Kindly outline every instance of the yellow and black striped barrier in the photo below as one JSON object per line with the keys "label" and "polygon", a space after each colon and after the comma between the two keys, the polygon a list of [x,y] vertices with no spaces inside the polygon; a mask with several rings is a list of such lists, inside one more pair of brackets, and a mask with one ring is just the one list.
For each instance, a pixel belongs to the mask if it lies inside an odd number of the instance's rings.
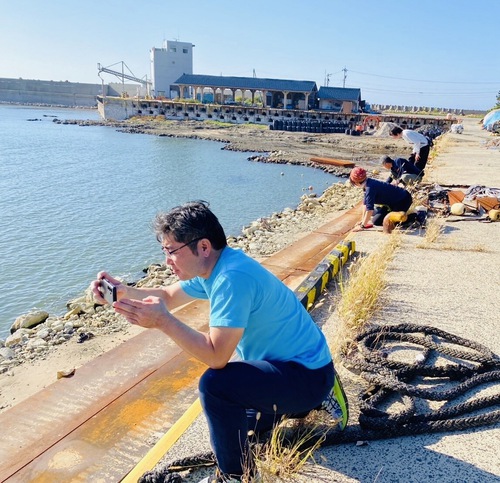
{"label": "yellow and black striped barrier", "polygon": [[315,268],[294,292],[304,307],[309,311],[317,300],[326,287],[327,283],[331,281],[339,272],[342,267],[353,253],[355,253],[355,244],[354,240],[340,242]]}

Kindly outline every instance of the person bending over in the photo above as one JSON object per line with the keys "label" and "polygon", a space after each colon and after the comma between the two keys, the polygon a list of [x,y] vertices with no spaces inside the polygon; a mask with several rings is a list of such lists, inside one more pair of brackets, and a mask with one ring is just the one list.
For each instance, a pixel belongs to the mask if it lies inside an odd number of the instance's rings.
{"label": "person bending over", "polygon": [[373,225],[384,226],[384,233],[391,233],[394,227],[394,224],[389,212],[401,212],[403,216],[408,210],[412,203],[412,196],[406,189],[381,181],[372,178],[368,178],[366,170],[360,167],[356,167],[351,170],[349,180],[352,185],[363,189],[364,193],[362,217],[355,230],[365,229],[373,227]]}
{"label": "person bending over", "polygon": [[[208,423],[211,443],[217,462],[216,475],[203,480],[209,482],[242,481],[255,469],[249,449],[248,431],[256,432],[270,430],[284,415],[304,415],[327,401],[334,404],[339,415],[339,426],[342,430],[347,422],[347,403],[334,369],[332,358],[324,335],[294,293],[275,276],[242,251],[228,247],[224,230],[205,201],[188,202],[156,216],[153,227],[169,265],[180,280],[172,285],[156,288],[137,288],[125,285],[105,272],[100,272],[90,286],[98,303],[105,303],[99,289],[101,279],[105,278],[117,286],[117,301],[112,304],[116,312],[124,316],[130,323],[150,329],[158,329],[191,355],[209,366],[199,381],[200,400]],[[210,306],[209,329],[207,333],[197,331],[175,317],[170,310],[195,299],[208,299]]]}
{"label": "person bending over", "polygon": [[402,128],[396,125],[390,132],[390,136],[395,139],[403,139],[411,145],[413,146],[412,153],[409,158],[409,161],[422,171],[424,170],[428,159],[430,148],[428,138],[422,134],[416,131]]}
{"label": "person bending over", "polygon": [[390,176],[386,180],[387,183],[391,183],[396,180],[396,184],[402,183],[405,186],[409,186],[419,182],[423,176],[424,172],[404,158],[399,158],[393,159],[388,156],[383,156],[381,160],[383,166],[391,172]]}

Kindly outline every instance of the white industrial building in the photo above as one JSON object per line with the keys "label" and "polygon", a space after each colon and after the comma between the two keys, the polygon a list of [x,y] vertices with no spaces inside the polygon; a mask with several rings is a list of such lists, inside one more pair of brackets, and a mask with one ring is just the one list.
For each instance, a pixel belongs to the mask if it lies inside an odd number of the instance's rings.
{"label": "white industrial building", "polygon": [[155,97],[175,98],[179,96],[179,87],[173,84],[184,74],[193,74],[193,44],[188,42],[170,41],[165,41],[162,48],[157,48],[153,47],[150,52],[151,66],[152,90],[152,95]]}

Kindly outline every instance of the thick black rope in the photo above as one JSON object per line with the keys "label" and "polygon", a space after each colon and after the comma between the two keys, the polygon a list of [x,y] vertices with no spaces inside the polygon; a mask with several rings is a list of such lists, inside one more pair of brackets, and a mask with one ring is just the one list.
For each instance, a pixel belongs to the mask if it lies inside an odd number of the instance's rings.
{"label": "thick black rope", "polygon": [[211,452],[180,459],[166,465],[162,465],[149,472],[144,473],[138,481],[138,483],[180,483],[184,479],[176,472],[205,467],[214,466],[216,462],[215,455]]}
{"label": "thick black rope", "polygon": [[[370,384],[370,388],[359,395],[359,425],[352,425],[341,433],[329,430],[326,435],[324,445],[331,445],[426,433],[458,431],[480,426],[495,424],[500,420],[500,392],[491,396],[472,397],[482,386],[500,381],[500,359],[485,346],[435,328],[411,324],[377,326],[366,330],[356,338],[356,352],[343,359],[344,366],[357,373]],[[419,354],[412,363],[391,358],[391,353],[409,349]],[[381,408],[385,405],[396,400],[402,403],[402,409],[395,414]],[[446,401],[439,409],[429,409],[425,401]],[[420,386],[433,384],[452,388],[432,388]],[[456,402],[457,398],[472,393],[466,401]]]}
{"label": "thick black rope", "polygon": [[[494,395],[471,398],[461,402],[454,402],[458,398],[486,384],[500,381],[500,359],[485,346],[435,328],[411,324],[377,326],[366,330],[355,339],[355,353],[343,358],[343,363],[349,370],[359,373],[371,386],[358,396],[360,412],[358,424],[350,425],[342,432],[331,428],[317,437],[323,439],[322,446],[326,446],[428,433],[458,431],[497,423],[500,419],[500,392]],[[138,483],[182,483],[182,478],[177,472],[215,464],[214,453],[205,453],[159,466],[140,477]],[[411,350],[419,355],[413,362],[405,362],[391,358],[391,353]],[[455,386],[448,389],[430,389],[419,387],[423,382],[427,385],[432,382]],[[381,408],[396,400],[400,402],[401,409],[396,414]],[[438,409],[432,411],[424,401],[447,401]],[[315,444],[315,439],[311,438],[308,444]],[[420,407],[429,408],[419,412]]]}

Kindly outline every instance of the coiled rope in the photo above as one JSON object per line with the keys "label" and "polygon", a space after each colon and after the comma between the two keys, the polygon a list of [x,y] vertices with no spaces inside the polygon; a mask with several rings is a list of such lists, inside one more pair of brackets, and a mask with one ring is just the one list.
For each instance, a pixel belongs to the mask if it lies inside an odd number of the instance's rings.
{"label": "coiled rope", "polygon": [[[350,370],[357,373],[371,385],[358,396],[360,414],[359,423],[350,425],[342,432],[332,429],[321,431],[322,446],[326,446],[427,433],[459,431],[500,422],[500,390],[493,395],[465,397],[467,393],[477,392],[483,386],[500,381],[500,359],[485,346],[433,327],[410,324],[376,326],[365,331],[355,338],[355,349],[341,361]],[[215,464],[214,453],[205,453],[158,466],[141,477],[138,483],[182,483],[182,478],[177,472]],[[395,356],[407,351],[414,356],[411,362],[399,360]],[[426,401],[446,401],[440,408],[431,409]],[[397,412],[389,411],[386,406],[393,406],[395,401],[400,408]],[[311,438],[308,444],[315,444],[315,439]],[[428,388],[433,382],[438,388]],[[465,400],[455,401],[462,396]],[[499,409],[485,411],[495,407]]]}
{"label": "coiled rope", "polygon": [[[332,445],[350,442],[363,441],[434,432],[457,431],[475,427],[494,424],[500,421],[500,390],[491,395],[465,398],[467,393],[477,392],[481,386],[500,380],[500,359],[487,347],[436,328],[412,324],[376,326],[365,331],[355,339],[356,345],[355,352],[343,358],[343,363],[349,370],[359,373],[371,386],[358,396],[360,412],[358,425],[349,426],[343,433],[328,431],[323,445]],[[411,362],[402,361],[390,356],[408,349],[416,354]],[[398,401],[402,407],[397,413],[380,408]],[[440,408],[431,409],[426,401],[446,401]],[[486,413],[485,408],[499,408]],[[461,402],[456,400],[464,395]]]}

